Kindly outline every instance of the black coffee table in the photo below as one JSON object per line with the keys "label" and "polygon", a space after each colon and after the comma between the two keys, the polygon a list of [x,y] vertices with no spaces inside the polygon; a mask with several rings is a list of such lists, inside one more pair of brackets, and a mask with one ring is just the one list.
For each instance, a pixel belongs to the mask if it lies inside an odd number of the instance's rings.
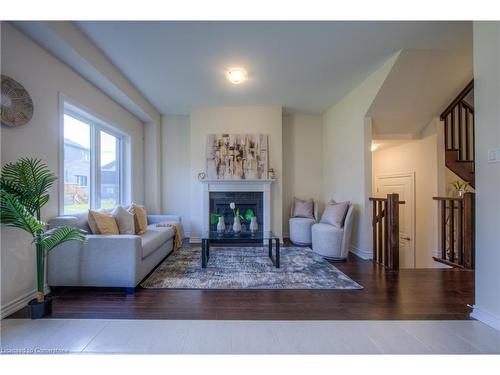
{"label": "black coffee table", "polygon": [[[269,251],[269,257],[276,268],[280,268],[280,239],[274,235],[271,231],[267,232],[262,232],[260,231],[256,232],[244,231],[237,233],[230,231],[221,233],[216,231],[207,231],[202,238],[202,253],[201,260],[202,268],[206,268],[210,255],[210,243],[237,244],[260,243],[260,244],[267,243]],[[273,256],[273,240],[275,243],[275,256]]]}

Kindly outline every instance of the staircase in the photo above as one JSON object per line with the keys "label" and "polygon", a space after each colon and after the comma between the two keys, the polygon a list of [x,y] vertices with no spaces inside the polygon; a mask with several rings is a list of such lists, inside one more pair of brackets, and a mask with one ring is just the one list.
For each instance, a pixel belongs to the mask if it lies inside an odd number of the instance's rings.
{"label": "staircase", "polygon": [[[474,269],[475,238],[475,193],[468,192],[462,197],[433,197],[438,202],[440,215],[440,255],[433,258],[434,260],[456,268],[467,269]],[[475,188],[474,158],[474,108],[466,99],[473,89],[473,79],[452,102],[441,115],[440,120],[444,121],[445,165],[458,176]]]}
{"label": "staircase", "polygon": [[473,89],[473,79],[452,102],[439,117],[444,121],[445,130],[444,134],[445,144],[445,161],[446,167],[455,173],[455,174],[475,188],[474,159],[474,108],[464,99],[470,94]]}

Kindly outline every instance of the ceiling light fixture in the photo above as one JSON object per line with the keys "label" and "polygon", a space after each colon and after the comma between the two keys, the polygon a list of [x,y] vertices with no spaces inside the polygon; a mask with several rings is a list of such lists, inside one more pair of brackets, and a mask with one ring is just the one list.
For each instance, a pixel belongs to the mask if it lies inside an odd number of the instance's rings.
{"label": "ceiling light fixture", "polygon": [[247,79],[248,75],[246,70],[242,68],[230,68],[226,73],[226,77],[231,83],[235,84],[239,84],[243,82]]}

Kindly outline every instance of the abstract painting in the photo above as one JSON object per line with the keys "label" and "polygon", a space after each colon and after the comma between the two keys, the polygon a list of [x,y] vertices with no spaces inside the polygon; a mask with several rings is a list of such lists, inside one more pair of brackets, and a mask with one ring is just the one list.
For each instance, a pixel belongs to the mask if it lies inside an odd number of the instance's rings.
{"label": "abstract painting", "polygon": [[255,135],[225,134],[209,134],[207,137],[206,152],[206,163],[207,179],[224,179],[228,180],[253,179],[268,179],[268,136],[260,134]]}

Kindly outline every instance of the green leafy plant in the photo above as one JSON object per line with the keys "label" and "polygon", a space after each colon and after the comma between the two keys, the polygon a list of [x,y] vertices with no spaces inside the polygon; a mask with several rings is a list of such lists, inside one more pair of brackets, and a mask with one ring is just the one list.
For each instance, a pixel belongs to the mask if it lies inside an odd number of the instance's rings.
{"label": "green leafy plant", "polygon": [[1,203],[0,220],[2,224],[23,230],[31,235],[36,249],[37,289],[37,302],[43,302],[45,297],[44,293],[45,259],[48,252],[64,242],[71,241],[85,241],[85,236],[78,229],[64,226],[48,230],[47,224],[41,220],[41,209],[49,200],[49,190],[53,185],[57,178],[40,159],[22,158],[15,162],[6,164],[2,169],[0,180],[0,193]]}
{"label": "green leafy plant", "polygon": [[233,211],[234,217],[237,217],[241,219],[241,220],[245,220],[249,222],[250,222],[254,214],[253,210],[251,209],[250,208],[245,211],[245,215],[244,216],[240,214],[240,209],[236,207],[235,203],[231,201],[230,206],[230,207]]}
{"label": "green leafy plant", "polygon": [[210,216],[210,224],[213,225],[217,223],[219,219],[222,215],[216,213],[212,213]]}
{"label": "green leafy plant", "polygon": [[252,217],[254,217],[254,213],[252,209],[251,210],[250,208],[245,211],[245,220],[249,222],[251,221]]}
{"label": "green leafy plant", "polygon": [[468,187],[469,187],[469,183],[465,181],[457,180],[453,182],[452,181],[451,186],[457,191],[467,191]]}

